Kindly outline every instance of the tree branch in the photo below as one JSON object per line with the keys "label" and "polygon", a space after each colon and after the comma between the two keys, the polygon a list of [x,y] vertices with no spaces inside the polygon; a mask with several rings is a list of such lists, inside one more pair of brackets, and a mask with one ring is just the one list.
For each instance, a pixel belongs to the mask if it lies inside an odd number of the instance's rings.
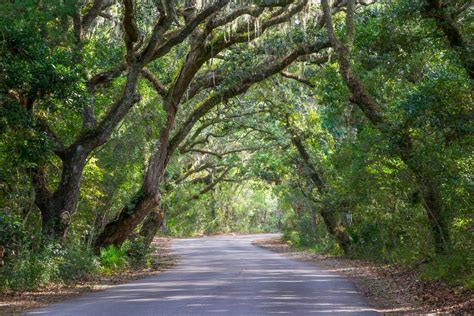
{"label": "tree branch", "polygon": [[299,12],[304,8],[308,1],[309,0],[302,0],[297,3],[281,9],[272,14],[269,18],[262,22],[261,21],[261,26],[257,32],[253,26],[251,31],[249,31],[247,23],[242,23],[238,26],[236,31],[229,38],[221,37],[216,41],[210,45],[213,52],[219,52],[235,44],[252,40],[258,37],[263,33],[269,28],[276,25],[289,21],[295,14]]}
{"label": "tree branch", "polygon": [[165,97],[167,93],[167,89],[166,88],[148,69],[144,68],[141,71],[141,75],[146,79],[157,93],[159,95],[162,97]]}
{"label": "tree branch", "polygon": [[133,53],[133,49],[134,43],[138,42],[140,35],[138,29],[134,20],[134,0],[123,0],[124,8],[124,13],[123,24],[125,36],[125,42],[127,50],[127,54],[129,61],[132,57]]}
{"label": "tree branch", "polygon": [[288,78],[297,81],[306,85],[312,88],[316,88],[314,87],[316,86],[307,79],[291,73],[285,71],[281,71],[280,74],[281,75],[286,78]]}
{"label": "tree branch", "polygon": [[150,41],[150,45],[144,51],[140,59],[145,63],[149,62],[148,61],[164,55],[170,51],[172,47],[180,43],[188,37],[196,28],[196,27],[211,15],[216,12],[227,4],[231,0],[218,0],[213,3],[200,12],[188,23],[177,31],[172,34],[163,44],[158,47],[156,47],[157,42]]}
{"label": "tree branch", "polygon": [[178,184],[186,180],[191,175],[199,172],[214,166],[215,165],[209,162],[206,162],[200,166],[189,170],[181,176],[177,178],[174,182],[176,184]]}
{"label": "tree branch", "polygon": [[192,82],[186,93],[185,101],[186,101],[191,99],[203,90],[214,87],[218,86],[225,78],[222,74],[220,74],[218,70],[211,70],[206,73],[202,75],[195,78]]}
{"label": "tree branch", "polygon": [[[331,9],[327,0],[321,0],[321,4],[323,9],[323,14],[329,39],[336,53],[339,64],[339,71],[342,77],[352,94],[351,101],[357,104],[371,122],[379,129],[384,130],[388,127],[383,125],[386,123],[383,115],[382,106],[372,98],[367,89],[360,79],[353,73],[350,58],[350,50],[339,41],[336,37],[332,19],[332,14]],[[347,14],[351,15],[354,14],[354,10],[348,10]],[[353,17],[345,19],[351,23],[353,22]],[[355,0],[348,0],[352,2]]]}
{"label": "tree branch", "polygon": [[87,83],[87,88],[89,95],[89,102],[85,107],[82,112],[83,120],[83,130],[89,130],[95,127],[96,121],[94,111],[94,94],[97,86],[105,84],[110,82],[124,72],[127,65],[123,64],[118,67],[114,69],[102,72],[96,75],[89,79]]}
{"label": "tree branch", "polygon": [[53,150],[56,155],[62,159],[64,158],[64,152],[65,148],[63,143],[46,122],[42,119],[38,117],[34,117],[41,130],[47,135],[49,140],[52,142],[53,146]]}
{"label": "tree branch", "polygon": [[471,80],[474,80],[474,59],[472,56],[472,43],[468,43],[463,36],[459,28],[453,19],[448,13],[442,1],[436,0],[426,0],[425,10],[423,14],[434,19],[438,27],[444,34],[450,47],[458,53],[461,64],[462,64]]}
{"label": "tree branch", "polygon": [[140,98],[136,91],[136,87],[140,71],[140,65],[132,64],[128,69],[127,80],[120,97],[112,106],[100,123],[91,130],[83,130],[82,134],[77,138],[75,142],[68,147],[65,151],[75,151],[79,148],[87,153],[106,142],[108,138],[111,134],[114,128],[123,118],[127,114],[129,109],[136,103],[138,102]]}
{"label": "tree branch", "polygon": [[229,166],[231,167],[226,168],[219,177],[215,179],[208,185],[197,194],[192,196],[190,199],[190,200],[194,200],[199,198],[202,195],[210,191],[220,182],[224,179],[227,174],[233,167],[234,166]]}
{"label": "tree branch", "polygon": [[95,0],[92,6],[83,17],[82,20],[81,25],[82,33],[84,34],[88,32],[93,22],[99,15],[101,11],[104,6],[104,0]]}
{"label": "tree branch", "polygon": [[329,47],[329,43],[325,41],[312,45],[304,46],[297,49],[285,57],[271,63],[265,62],[252,69],[259,69],[258,72],[252,72],[243,77],[233,85],[219,93],[215,93],[202,102],[191,114],[171,140],[168,147],[171,154],[184,139],[197,121],[216,105],[220,103],[244,92],[255,83],[260,82],[273,75],[281,71],[298,58],[299,56],[312,53],[318,52],[325,48]]}

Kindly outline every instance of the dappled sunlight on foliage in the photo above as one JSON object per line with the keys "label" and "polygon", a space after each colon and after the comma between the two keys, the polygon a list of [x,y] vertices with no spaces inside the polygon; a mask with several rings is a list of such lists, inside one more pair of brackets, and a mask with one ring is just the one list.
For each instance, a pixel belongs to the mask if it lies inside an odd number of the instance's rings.
{"label": "dappled sunlight on foliage", "polygon": [[242,1],[232,0],[196,1],[98,1],[10,1],[0,7],[0,246],[4,251],[0,272],[1,290],[19,290],[47,284],[67,282],[92,274],[119,274],[134,266],[151,267],[152,240],[156,235],[177,237],[232,233],[282,232],[283,238],[294,246],[321,253],[391,263],[420,270],[423,278],[446,282],[453,287],[474,288],[473,147],[474,80],[473,9],[468,0],[445,1],[409,0],[383,1]]}

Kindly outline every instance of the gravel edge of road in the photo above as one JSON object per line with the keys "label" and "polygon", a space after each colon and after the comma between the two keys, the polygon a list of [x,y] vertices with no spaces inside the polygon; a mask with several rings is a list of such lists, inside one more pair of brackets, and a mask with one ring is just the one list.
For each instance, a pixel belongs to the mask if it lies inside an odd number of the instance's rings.
{"label": "gravel edge of road", "polygon": [[150,268],[143,268],[131,269],[108,276],[102,275],[92,275],[76,281],[66,284],[51,284],[32,291],[23,291],[12,293],[0,293],[0,315],[20,315],[25,312],[86,294],[105,290],[116,285],[125,283],[142,278],[157,275],[173,267],[177,264],[177,258],[171,251],[171,238],[156,238],[153,243],[157,251],[152,255],[152,260],[157,263]]}
{"label": "gravel edge of road", "polygon": [[419,271],[394,265],[380,264],[364,260],[357,260],[340,257],[327,256],[308,251],[295,249],[278,238],[256,240],[252,244],[256,246],[280,253],[292,259],[305,261],[346,276],[350,279],[367,299],[374,309],[383,314],[419,314],[438,313],[458,315],[474,315],[474,291],[457,291],[448,287],[440,282],[426,281],[420,279]]}

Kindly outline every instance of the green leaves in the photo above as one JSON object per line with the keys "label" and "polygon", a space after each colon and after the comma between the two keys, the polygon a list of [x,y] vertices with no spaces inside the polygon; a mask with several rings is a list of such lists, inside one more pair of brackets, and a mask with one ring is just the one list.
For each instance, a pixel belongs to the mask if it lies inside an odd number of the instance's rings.
{"label": "green leaves", "polygon": [[104,274],[109,275],[115,272],[122,270],[126,267],[127,263],[127,254],[123,249],[119,249],[111,245],[105,249],[101,249],[100,254],[100,261],[101,267],[99,271]]}
{"label": "green leaves", "polygon": [[[473,99],[472,86],[456,49],[451,49],[432,17],[421,15],[425,1],[396,0],[359,7],[356,16],[356,38],[351,60],[353,70],[382,109],[387,123],[387,132],[374,128],[368,121],[343,81],[332,48],[299,59],[284,70],[297,78],[277,74],[235,98],[214,106],[196,124],[170,160],[161,189],[169,232],[175,236],[234,231],[270,231],[281,227],[292,242],[326,251],[339,251],[321,216],[323,211],[329,212],[350,236],[355,256],[409,263],[422,260],[433,254],[419,179],[428,179],[436,185],[452,237],[454,258],[459,264],[450,269],[444,260],[434,261],[426,275],[445,278],[450,272],[470,274],[470,261],[460,259],[455,253],[466,254],[472,249],[472,175],[474,166],[472,128]],[[25,230],[37,230],[41,224],[34,203],[36,196],[31,188],[31,169],[38,166],[46,173],[45,189],[54,189],[61,177],[61,158],[54,156],[55,137],[67,147],[81,135],[81,112],[87,104],[94,104],[93,114],[98,122],[115,106],[126,82],[123,72],[97,86],[93,96],[86,91],[88,78],[123,64],[125,50],[120,29],[120,3],[107,9],[107,18],[101,17],[80,44],[75,37],[71,17],[76,11],[76,1],[15,1],[2,4],[0,16],[0,199],[9,215],[0,215],[0,243],[22,243]],[[155,149],[168,116],[163,106],[166,102],[141,78],[138,85],[141,101],[134,105],[114,131],[109,141],[91,152],[84,170],[78,211],[73,217],[69,236],[71,244],[91,244],[104,223],[115,218],[124,207],[130,213],[142,196],[141,185],[149,158]],[[267,64],[272,64],[304,43],[313,43],[326,36],[316,24],[320,8],[314,6],[293,17],[291,23],[267,29],[261,37],[247,43],[246,36],[262,25],[244,16],[235,24],[215,29],[204,43],[209,54],[222,39],[224,47],[231,36],[236,36],[236,25],[242,29],[242,42],[222,51],[199,70],[197,78],[203,86],[194,99],[188,99],[189,87],[177,112],[176,125],[170,132],[172,138],[181,125],[206,98],[214,96],[216,100],[243,78],[258,77]],[[64,271],[74,270],[73,262],[53,247],[40,256],[26,251],[18,265],[25,276],[22,280],[47,280],[65,266]],[[191,41],[185,41],[146,66],[167,89],[176,81],[186,59],[192,57],[189,51]],[[148,1],[136,7],[136,23],[142,34],[149,34],[158,15],[155,5]],[[124,250],[108,248],[101,254],[103,269],[108,273],[125,265]],[[467,10],[452,18],[469,38],[471,11]],[[407,136],[412,140],[409,159],[400,159],[400,141]],[[345,38],[344,14],[341,10],[335,17],[338,36]],[[447,9],[453,15],[465,3],[461,0],[448,2]],[[303,160],[294,143],[297,137],[309,156]],[[325,181],[319,189],[311,177],[312,170]],[[260,23],[280,9],[272,9],[257,18]],[[163,37],[171,37],[179,26],[173,24]],[[82,15],[91,8],[89,3],[82,8]],[[48,267],[38,264],[44,257]],[[88,127],[84,133],[92,133],[95,129]],[[48,122],[49,132],[41,125]]]}

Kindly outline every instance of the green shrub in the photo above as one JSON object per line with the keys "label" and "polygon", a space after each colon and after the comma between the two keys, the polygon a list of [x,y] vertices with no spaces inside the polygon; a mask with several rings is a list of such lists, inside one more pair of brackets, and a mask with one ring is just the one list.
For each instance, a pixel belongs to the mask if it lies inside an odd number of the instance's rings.
{"label": "green shrub", "polygon": [[56,246],[52,244],[48,244],[44,248],[37,252],[35,252],[27,248],[21,250],[9,260],[1,272],[0,278],[2,286],[5,289],[17,290],[22,289],[31,289],[41,285],[58,279],[58,258],[54,254]]}
{"label": "green shrub", "polygon": [[293,246],[300,246],[300,236],[299,232],[295,231],[285,231],[282,237],[282,239],[288,243]]}
{"label": "green shrub", "polygon": [[99,267],[99,263],[96,257],[91,250],[85,247],[77,246],[76,245],[68,248],[64,253],[62,259],[59,264],[59,276],[61,280],[66,281],[78,279],[87,275],[98,271]]}
{"label": "green shrub", "polygon": [[128,261],[132,266],[137,267],[148,266],[148,263],[151,262],[151,255],[153,248],[145,243],[143,238],[144,237],[140,236],[126,241],[122,247],[123,250],[127,253],[128,257]]}
{"label": "green shrub", "polygon": [[434,257],[429,263],[425,264],[422,275],[424,278],[432,280],[442,280],[451,285],[462,285],[473,290],[474,286],[474,257],[472,253],[461,251],[453,251],[448,255]]}
{"label": "green shrub", "polygon": [[126,251],[122,248],[117,248],[111,244],[110,246],[104,249],[104,248],[100,250],[100,267],[99,272],[106,274],[111,274],[114,272],[122,270],[127,266],[127,256]]}
{"label": "green shrub", "polygon": [[0,211],[0,246],[4,246],[7,250],[14,250],[18,248],[24,241],[27,234],[23,226],[21,219],[19,215],[11,214]]}
{"label": "green shrub", "polygon": [[474,290],[474,272],[473,272],[465,278],[464,283],[465,288],[469,289]]}
{"label": "green shrub", "polygon": [[14,255],[10,257],[5,266],[0,271],[0,288],[3,290],[13,290],[32,289],[45,284],[53,282],[58,283],[63,283],[73,279],[79,278],[87,274],[97,271],[97,263],[92,253],[88,250],[78,245],[68,248],[63,248],[60,244],[51,242],[43,246],[41,249],[35,250],[30,247],[25,246]]}

